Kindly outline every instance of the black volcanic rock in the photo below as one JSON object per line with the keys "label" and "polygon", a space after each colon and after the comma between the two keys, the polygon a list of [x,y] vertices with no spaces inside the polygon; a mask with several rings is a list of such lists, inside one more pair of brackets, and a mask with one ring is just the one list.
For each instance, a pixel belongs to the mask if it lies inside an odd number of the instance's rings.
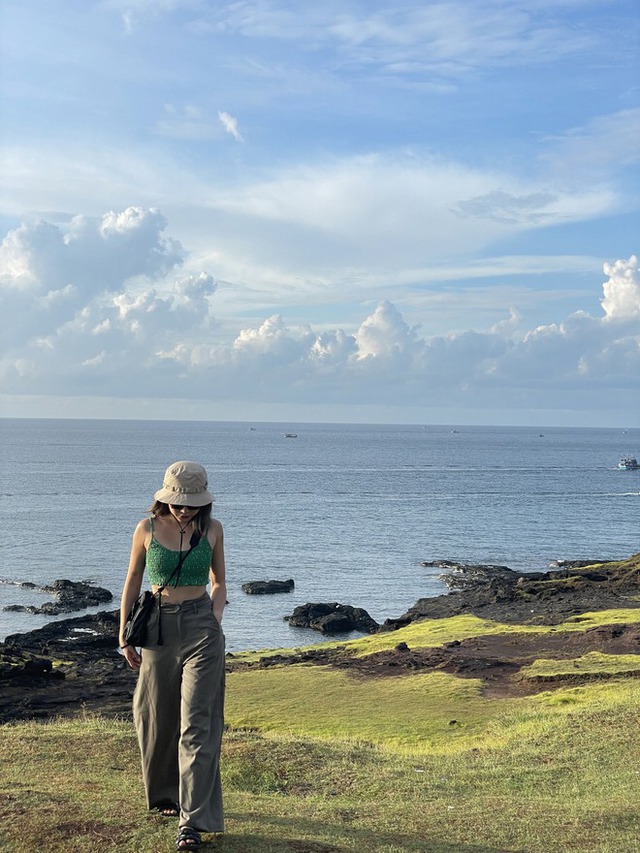
{"label": "black volcanic rock", "polygon": [[626,567],[614,562],[595,564],[584,561],[563,561],[558,569],[541,572],[521,573],[504,566],[481,564],[465,564],[449,561],[426,562],[422,565],[442,567],[448,571],[440,577],[452,592],[439,596],[420,599],[402,616],[384,621],[383,630],[395,630],[417,620],[428,618],[443,618],[469,613],[484,618],[510,623],[555,625],[579,613],[622,607],[639,607],[638,594],[640,590],[640,567],[635,567],[636,558],[631,558]]}
{"label": "black volcanic rock", "polygon": [[85,709],[112,716],[129,717],[136,675],[128,666],[118,649],[119,612],[105,612],[52,622],[47,626],[27,633],[10,635],[0,646],[0,723],[14,720],[51,717],[61,714],[79,714]]}
{"label": "black volcanic rock", "polygon": [[108,603],[113,599],[112,593],[106,589],[84,581],[76,582],[65,579],[60,579],[53,582],[52,586],[38,587],[30,583],[21,584],[21,588],[30,588],[49,593],[55,597],[56,601],[46,603],[41,607],[17,605],[10,605],[2,608],[6,611],[25,612],[36,614],[55,615],[73,612],[90,607]]}
{"label": "black volcanic rock", "polygon": [[364,609],[336,603],[308,603],[303,605],[296,607],[291,615],[284,617],[293,627],[302,627],[314,629],[326,634],[343,633],[354,631],[360,631],[366,633],[374,633],[379,630],[379,625]]}
{"label": "black volcanic rock", "polygon": [[246,582],[241,587],[245,593],[253,595],[261,595],[287,593],[292,592],[296,584],[292,578],[287,580],[261,580]]}

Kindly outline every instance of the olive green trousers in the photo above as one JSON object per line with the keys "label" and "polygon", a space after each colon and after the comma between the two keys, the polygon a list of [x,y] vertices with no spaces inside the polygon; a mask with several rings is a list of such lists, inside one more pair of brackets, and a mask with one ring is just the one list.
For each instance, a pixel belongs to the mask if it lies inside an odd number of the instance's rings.
{"label": "olive green trousers", "polygon": [[225,657],[224,636],[211,608],[211,598],[205,594],[202,598],[191,600],[179,605],[166,605],[161,608],[162,645],[158,645],[158,608],[149,620],[149,643],[142,651],[142,662],[133,701],[134,718],[140,748],[143,779],[149,809],[175,802],[180,806],[179,825],[205,832],[222,832],[224,827],[220,765],[220,752],[224,721]]}

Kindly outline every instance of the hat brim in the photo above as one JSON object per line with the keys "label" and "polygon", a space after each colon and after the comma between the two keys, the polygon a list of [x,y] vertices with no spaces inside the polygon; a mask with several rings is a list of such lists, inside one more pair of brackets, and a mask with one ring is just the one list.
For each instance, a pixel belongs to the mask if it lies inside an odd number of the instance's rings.
{"label": "hat brim", "polygon": [[176,492],[170,489],[163,488],[155,493],[154,498],[156,501],[177,506],[184,506],[201,507],[213,503],[213,496],[206,490],[201,492],[193,493]]}

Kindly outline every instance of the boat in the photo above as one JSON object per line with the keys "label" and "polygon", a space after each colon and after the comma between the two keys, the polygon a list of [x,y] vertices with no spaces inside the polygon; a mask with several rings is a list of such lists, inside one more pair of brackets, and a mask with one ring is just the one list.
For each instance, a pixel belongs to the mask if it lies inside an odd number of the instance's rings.
{"label": "boat", "polygon": [[285,433],[285,438],[297,438],[297,434],[291,433]]}
{"label": "boat", "polygon": [[618,464],[618,468],[622,470],[633,470],[640,469],[640,465],[635,457],[628,456],[622,458]]}

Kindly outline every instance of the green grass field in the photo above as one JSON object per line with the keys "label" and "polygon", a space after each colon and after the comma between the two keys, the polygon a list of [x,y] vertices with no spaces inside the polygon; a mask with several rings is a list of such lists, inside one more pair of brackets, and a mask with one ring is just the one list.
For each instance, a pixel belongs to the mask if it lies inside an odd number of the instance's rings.
{"label": "green grass field", "polygon": [[[639,747],[640,689],[634,655],[589,654],[571,661],[536,661],[526,675],[551,679],[578,671],[595,679],[519,698],[486,699],[478,681],[434,672],[370,679],[322,666],[296,665],[233,672],[228,679],[227,732],[222,753],[227,827],[224,838],[207,837],[205,849],[242,853],[508,853],[632,853],[640,850],[640,752]],[[7,724],[0,729],[0,780],[1,848],[10,851],[141,851],[148,853],[173,849],[175,824],[144,811],[135,736],[130,723],[89,716],[83,719]],[[405,640],[411,647],[428,646],[485,632],[523,630],[467,617],[414,624],[400,632],[357,640],[354,649],[365,655]],[[589,614],[548,630],[575,631],[601,624],[639,620],[640,610]]]}

